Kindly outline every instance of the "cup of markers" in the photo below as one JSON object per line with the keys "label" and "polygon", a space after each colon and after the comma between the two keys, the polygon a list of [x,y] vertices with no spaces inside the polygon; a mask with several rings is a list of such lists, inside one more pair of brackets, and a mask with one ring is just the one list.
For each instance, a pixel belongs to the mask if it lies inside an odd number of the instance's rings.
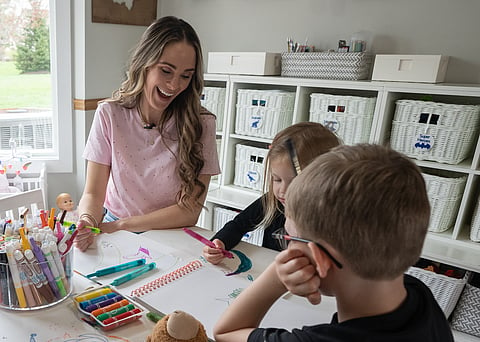
{"label": "cup of markers", "polygon": [[35,310],[50,307],[59,303],[66,299],[72,293],[72,282],[73,270],[72,266],[73,256],[73,240],[77,232],[75,225],[65,228],[58,224],[53,229],[48,226],[41,228],[31,228],[27,229],[23,226],[7,230],[8,233],[2,235],[0,239],[0,308],[14,310]]}

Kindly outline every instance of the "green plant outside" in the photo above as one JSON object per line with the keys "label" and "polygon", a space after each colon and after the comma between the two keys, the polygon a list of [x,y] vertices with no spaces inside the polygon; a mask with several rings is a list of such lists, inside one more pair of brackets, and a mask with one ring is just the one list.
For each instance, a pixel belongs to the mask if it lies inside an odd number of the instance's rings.
{"label": "green plant outside", "polygon": [[3,89],[0,93],[0,110],[5,109],[32,108],[52,108],[51,83],[51,77],[50,73],[31,73],[21,74],[16,68],[14,62],[0,62],[0,89]]}

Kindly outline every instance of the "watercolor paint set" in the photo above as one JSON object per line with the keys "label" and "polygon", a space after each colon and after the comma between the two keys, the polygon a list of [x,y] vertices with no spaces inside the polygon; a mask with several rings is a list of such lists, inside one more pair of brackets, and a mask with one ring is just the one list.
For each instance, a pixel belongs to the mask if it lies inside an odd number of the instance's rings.
{"label": "watercolor paint set", "polygon": [[135,321],[143,315],[144,310],[129,299],[119,293],[109,286],[104,286],[91,289],[73,296],[73,301],[79,312],[85,316],[84,320],[93,326],[99,327],[105,331],[109,331],[121,326]]}

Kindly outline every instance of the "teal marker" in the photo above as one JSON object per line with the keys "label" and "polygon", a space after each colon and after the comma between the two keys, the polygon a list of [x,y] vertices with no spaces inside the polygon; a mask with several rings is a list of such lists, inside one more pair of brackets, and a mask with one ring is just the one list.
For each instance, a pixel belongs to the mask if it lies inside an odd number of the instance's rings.
{"label": "teal marker", "polygon": [[87,278],[95,277],[99,277],[110,274],[122,271],[131,268],[138,266],[145,265],[146,261],[145,259],[139,259],[134,261],[133,261],[114,266],[113,266],[98,270],[96,272],[86,275]]}
{"label": "teal marker", "polygon": [[110,285],[115,286],[117,286],[136,278],[153,269],[156,268],[156,264],[157,263],[153,262],[151,263],[146,265],[136,270],[126,274],[114,280]]}

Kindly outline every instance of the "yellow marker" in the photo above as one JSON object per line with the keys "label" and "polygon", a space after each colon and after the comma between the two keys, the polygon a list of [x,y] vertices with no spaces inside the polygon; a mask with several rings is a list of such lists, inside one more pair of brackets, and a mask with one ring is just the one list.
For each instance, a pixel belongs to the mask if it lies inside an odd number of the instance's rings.
{"label": "yellow marker", "polygon": [[54,229],[55,209],[56,208],[51,208],[50,215],[48,221],[48,225],[52,230]]}
{"label": "yellow marker", "polygon": [[109,288],[105,287],[103,288],[102,288],[88,292],[82,295],[75,297],[76,302],[80,302],[104,295],[113,291]]}
{"label": "yellow marker", "polygon": [[31,249],[30,243],[29,242],[25,234],[25,227],[21,227],[20,226],[19,231],[21,238],[21,242],[23,251],[28,250],[26,249]]}

